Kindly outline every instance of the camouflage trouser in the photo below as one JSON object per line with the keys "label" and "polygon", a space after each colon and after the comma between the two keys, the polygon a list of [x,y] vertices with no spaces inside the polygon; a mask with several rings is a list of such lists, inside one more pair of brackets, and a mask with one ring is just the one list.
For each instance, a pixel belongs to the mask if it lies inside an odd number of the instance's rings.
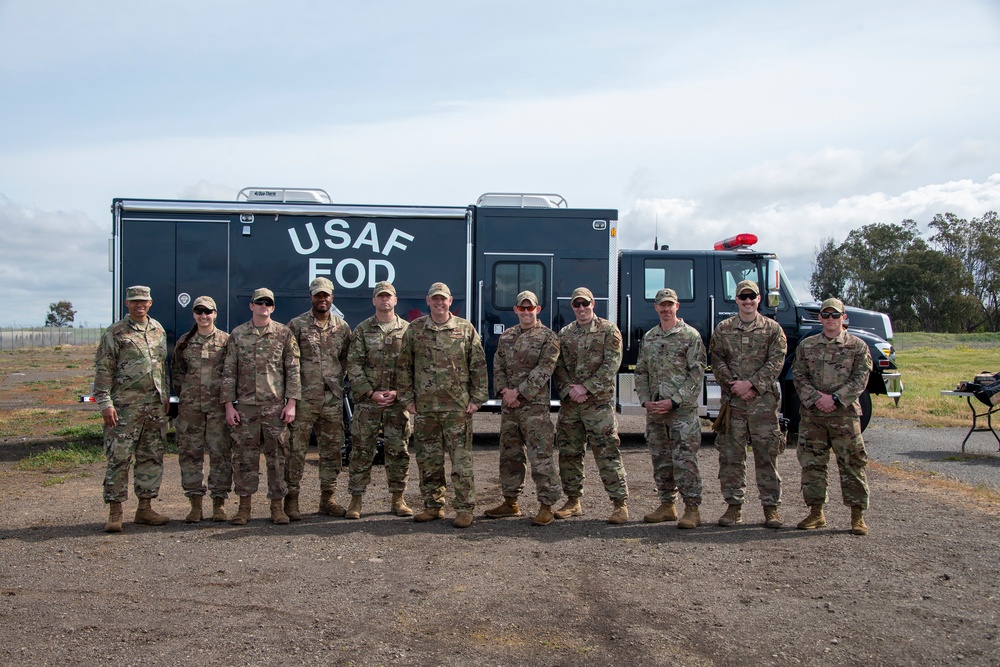
{"label": "camouflage trouser", "polygon": [[559,471],[563,490],[570,499],[582,497],[584,474],[584,455],[589,441],[604,487],[612,500],[625,500],[628,496],[627,480],[620,451],[620,441],[617,431],[617,422],[613,406],[609,404],[578,403],[567,400],[562,402],[558,417],[555,440],[559,453]]}
{"label": "camouflage trouser", "polygon": [[846,506],[858,506],[867,511],[869,502],[869,492],[865,472],[867,457],[861,433],[860,420],[857,416],[820,417],[803,413],[800,419],[799,430],[798,459],[802,467],[801,486],[804,499],[808,506],[827,502],[827,467],[831,447],[838,463],[843,501]]}
{"label": "camouflage trouser", "polygon": [[719,476],[722,495],[729,505],[742,505],[745,499],[747,446],[753,450],[755,475],[759,498],[763,506],[779,506],[781,499],[781,478],[776,468],[777,457],[784,451],[785,439],[778,422],[778,397],[772,393],[756,397],[750,404],[737,400],[731,402],[728,431],[717,436],[716,444],[719,454]]}
{"label": "camouflage trouser", "polygon": [[657,491],[661,502],[673,502],[678,489],[685,504],[700,505],[702,498],[702,484],[698,463],[698,454],[701,443],[701,424],[696,408],[679,408],[665,415],[647,414],[645,437],[649,448]]}
{"label": "camouflage trouser", "polygon": [[380,428],[383,435],[386,477],[389,491],[393,493],[405,491],[410,461],[408,447],[411,430],[409,415],[402,405],[397,404],[386,408],[379,408],[370,399],[362,398],[357,405],[351,424],[352,446],[349,464],[349,478],[348,487],[351,495],[363,495],[370,481],[371,470],[377,447],[377,439]]}
{"label": "camouflage trouser", "polygon": [[128,496],[127,491],[129,468],[134,455],[134,491],[137,498],[154,498],[158,495],[163,473],[163,457],[166,445],[165,436],[167,422],[163,402],[116,406],[118,422],[114,428],[104,426],[104,449],[108,462],[103,489],[104,502],[124,502]]}
{"label": "camouflage trouser", "polygon": [[[204,496],[208,490],[213,497],[226,499],[233,486],[232,449],[228,426],[225,420],[225,411],[220,403],[219,409],[208,412],[181,403],[178,407],[178,413],[175,423],[182,488],[187,497]],[[203,464],[206,451],[209,457],[208,487],[204,484]]]}
{"label": "camouflage trouser", "polygon": [[420,479],[420,488],[425,508],[444,507],[446,486],[445,465],[445,453],[451,458],[451,478],[455,496],[453,506],[456,511],[473,511],[476,501],[472,446],[472,417],[464,412],[451,411],[447,412],[424,412],[416,414],[414,432],[414,444]]}
{"label": "camouflage trouser", "polygon": [[305,466],[305,460],[312,432],[315,430],[319,455],[319,479],[321,491],[335,491],[338,477],[342,469],[342,450],[345,442],[344,427],[343,399],[335,397],[328,388],[324,393],[324,400],[321,406],[313,401],[301,400],[297,402],[295,419],[291,425],[291,448],[286,469],[286,480],[289,492],[298,493]]}
{"label": "camouflage trouser", "polygon": [[544,404],[531,404],[516,408],[502,407],[500,434],[499,470],[503,497],[516,498],[523,492],[526,469],[526,461],[530,462],[532,479],[535,485],[539,503],[550,506],[555,504],[563,494],[553,455],[553,440],[554,428],[550,417],[548,402]]}
{"label": "camouflage trouser", "polygon": [[279,403],[271,405],[236,405],[241,421],[238,425],[232,428],[234,491],[239,496],[251,496],[258,490],[260,456],[262,449],[266,459],[268,492],[269,499],[281,499],[286,495],[285,466],[288,455],[289,430],[281,420],[280,414],[284,404]]}

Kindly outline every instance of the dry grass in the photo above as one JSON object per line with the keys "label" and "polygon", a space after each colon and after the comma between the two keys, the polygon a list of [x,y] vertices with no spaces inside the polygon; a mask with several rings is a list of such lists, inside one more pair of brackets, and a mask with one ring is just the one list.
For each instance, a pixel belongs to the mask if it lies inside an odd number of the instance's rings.
{"label": "dry grass", "polygon": [[943,503],[962,506],[973,505],[982,510],[1000,517],[1000,492],[985,486],[972,486],[929,471],[919,471],[892,464],[888,465],[869,461],[868,466],[869,470],[877,474],[883,474],[902,484],[911,490],[926,494],[932,495]]}

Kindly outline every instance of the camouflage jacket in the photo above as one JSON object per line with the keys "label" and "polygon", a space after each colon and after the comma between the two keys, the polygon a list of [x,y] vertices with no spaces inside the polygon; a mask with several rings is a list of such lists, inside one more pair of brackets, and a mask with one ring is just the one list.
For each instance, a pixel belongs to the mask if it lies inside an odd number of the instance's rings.
{"label": "camouflage jacket", "polygon": [[[829,339],[822,333],[802,339],[797,347],[792,369],[794,382],[803,412],[815,416],[840,416],[852,414],[861,415],[859,396],[865,390],[872,367],[871,357],[867,344],[859,338],[846,331],[841,331],[837,337]],[[836,394],[841,403],[832,413],[824,413],[813,406],[820,397],[820,392],[827,394]]]}
{"label": "camouflage jacket", "polygon": [[548,405],[549,395],[547,390],[558,359],[560,350],[558,336],[550,329],[539,323],[530,329],[525,330],[518,325],[507,328],[500,337],[494,359],[494,394],[500,398],[500,390],[507,388],[516,389],[526,402]]}
{"label": "camouflage jacket", "polygon": [[351,330],[348,324],[340,317],[331,313],[329,322],[325,328],[319,327],[311,310],[291,320],[288,325],[297,342],[300,354],[302,400],[322,403],[324,399],[324,388],[328,389],[338,398],[343,397],[344,383],[344,371],[346,366]]}
{"label": "camouflage jacket", "polygon": [[178,341],[174,349],[171,366],[171,379],[173,392],[178,396],[181,403],[205,412],[221,410],[220,395],[226,346],[230,334],[216,328],[212,334],[203,337],[196,331],[185,333]]}
{"label": "camouflage jacket", "polygon": [[412,321],[403,336],[402,348],[397,363],[399,402],[404,405],[414,402],[418,412],[465,411],[469,403],[480,406],[488,399],[488,381],[485,354],[480,338],[473,325],[463,318],[452,315],[445,324],[435,324],[429,315]]}
{"label": "camouflage jacket", "polygon": [[166,358],[167,346],[166,332],[156,320],[148,318],[144,327],[136,323],[126,316],[105,331],[95,355],[94,395],[99,407],[102,411],[110,407],[120,408],[130,404],[163,403],[169,399],[169,388]]}
{"label": "camouflage jacket", "polygon": [[729,383],[738,380],[750,381],[758,395],[772,394],[776,397],[780,396],[778,378],[784,363],[787,349],[786,337],[782,327],[775,321],[758,313],[751,323],[742,323],[739,316],[730,317],[719,324],[712,336],[709,349],[713,374],[721,389],[723,400],[743,400],[733,395]]}
{"label": "camouflage jacket", "polygon": [[666,332],[658,325],[647,332],[642,340],[635,372],[635,387],[640,403],[669,399],[675,401],[680,408],[697,409],[703,385],[706,362],[705,347],[697,330],[678,319],[677,324]]}
{"label": "camouflage jacket", "polygon": [[384,390],[398,390],[398,384],[396,367],[405,332],[409,326],[408,322],[397,315],[384,330],[374,315],[356,327],[351,335],[346,367],[352,390],[356,400],[362,400],[369,391]]}
{"label": "camouflage jacket", "polygon": [[575,321],[562,328],[559,332],[560,355],[553,375],[560,397],[566,401],[572,384],[582,384],[590,394],[587,403],[612,403],[614,396],[616,375],[622,359],[622,336],[616,325],[605,319],[596,316],[587,325],[581,326]]}
{"label": "camouflage jacket", "polygon": [[221,387],[221,399],[222,403],[238,401],[246,405],[268,405],[301,398],[301,383],[298,345],[290,329],[272,320],[260,335],[251,320],[236,327],[232,332],[226,346],[223,376]]}

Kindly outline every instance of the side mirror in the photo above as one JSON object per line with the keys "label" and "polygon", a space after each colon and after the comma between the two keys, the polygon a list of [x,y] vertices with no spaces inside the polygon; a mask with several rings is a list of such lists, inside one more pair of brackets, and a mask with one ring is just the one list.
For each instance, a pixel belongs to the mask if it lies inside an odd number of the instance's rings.
{"label": "side mirror", "polygon": [[771,309],[775,309],[779,306],[780,302],[780,292],[776,289],[770,289],[767,294],[767,306]]}

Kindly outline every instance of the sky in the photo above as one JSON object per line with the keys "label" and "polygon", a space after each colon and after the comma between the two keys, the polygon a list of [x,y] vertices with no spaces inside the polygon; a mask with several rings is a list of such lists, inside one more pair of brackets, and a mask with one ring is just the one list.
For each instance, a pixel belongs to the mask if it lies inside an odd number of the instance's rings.
{"label": "sky", "polygon": [[567,0],[445,1],[149,1],[0,0],[0,282],[0,326],[41,326],[51,303],[69,299],[77,310],[76,324],[109,325],[112,314],[108,248],[113,197],[231,199],[246,186],[322,187],[339,203],[466,205],[488,191],[559,193],[574,207],[618,208],[621,247],[704,248],[742,231],[759,235],[758,249],[777,253],[801,297],[807,293],[816,250],[825,239],[841,242],[850,230],[869,224],[916,220],[922,230],[940,212],[969,218],[1000,210],[1000,8],[998,0],[772,1]]}

